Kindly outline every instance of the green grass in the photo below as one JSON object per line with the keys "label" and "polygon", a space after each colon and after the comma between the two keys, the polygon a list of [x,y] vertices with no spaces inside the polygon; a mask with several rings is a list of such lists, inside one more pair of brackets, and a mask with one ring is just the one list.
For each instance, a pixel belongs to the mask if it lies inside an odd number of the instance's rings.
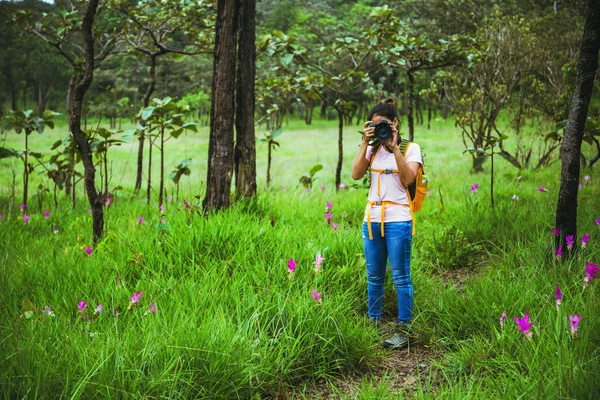
{"label": "green grass", "polygon": [[[366,323],[366,283],[359,227],[366,199],[365,190],[334,191],[337,133],[335,122],[317,121],[310,127],[292,121],[280,138],[281,148],[274,153],[272,190],[265,192],[266,147],[258,148],[259,195],[253,201],[236,203],[231,209],[206,219],[180,205],[184,199],[198,206],[206,174],[207,130],[168,142],[167,165],[172,167],[185,157],[193,157],[192,176],[184,178],[179,200],[165,204],[166,225],[161,225],[156,203],[148,205],[131,194],[135,175],[135,143],[111,150],[112,176],[110,187],[124,186],[106,212],[106,237],[88,258],[82,249],[91,243],[91,220],[81,186],[75,209],[62,194],[57,209],[49,196],[34,198],[35,186],[49,184],[46,178],[33,172],[29,224],[24,224],[19,213],[21,178],[16,176],[16,199],[12,201],[12,165],[20,176],[23,167],[8,160],[0,161],[0,365],[0,391],[4,398],[265,398],[283,396],[314,381],[356,371],[366,374],[356,398],[397,398],[389,383],[393,373],[376,386],[368,370],[381,360],[380,333]],[[583,289],[585,261],[600,262],[600,230],[595,224],[600,208],[597,171],[581,171],[592,178],[582,191],[578,211],[580,233],[592,233],[588,246],[571,259],[558,263],[553,258],[551,229],[559,185],[558,164],[539,171],[518,171],[504,161],[497,161],[496,208],[489,208],[489,165],[482,175],[470,175],[470,156],[462,154],[462,140],[451,122],[435,121],[430,132],[417,126],[417,141],[425,152],[431,192],[418,216],[412,266],[415,300],[416,345],[436,346],[444,355],[418,382],[418,398],[594,398],[600,391],[599,281]],[[359,142],[358,127],[346,127],[343,182],[350,184],[350,166]],[[59,129],[31,137],[32,150],[43,151],[65,134],[62,124]],[[298,178],[318,162],[324,165],[310,194],[298,186]],[[534,323],[532,342],[523,338],[511,318],[529,312]],[[445,281],[443,272],[453,268],[472,275],[462,287]],[[583,315],[579,339],[573,340],[568,333],[567,313]],[[394,288],[388,279],[384,308],[387,319],[396,313]],[[324,221],[325,201],[333,202],[333,215],[340,228],[334,232]],[[315,276],[312,263],[318,251],[326,257],[321,274]],[[556,284],[564,291],[563,304],[558,312],[553,302]],[[130,296],[138,290],[144,293],[137,306],[128,312]],[[299,261],[295,275],[290,279],[286,270],[289,257]],[[23,136],[7,134],[6,146],[18,148]],[[83,319],[76,309],[80,298],[89,303]],[[310,297],[313,289],[323,293],[319,304]],[[56,317],[47,317],[40,312],[48,304]],[[99,302],[106,310],[99,316],[91,315]],[[502,328],[497,321],[504,310],[508,316]],[[475,181],[481,186],[474,195],[468,190]],[[151,313],[148,306],[155,303],[160,312]],[[52,213],[47,221],[41,213],[47,209]],[[538,185],[548,188],[548,193],[537,192]],[[138,215],[146,220],[137,225]]]}

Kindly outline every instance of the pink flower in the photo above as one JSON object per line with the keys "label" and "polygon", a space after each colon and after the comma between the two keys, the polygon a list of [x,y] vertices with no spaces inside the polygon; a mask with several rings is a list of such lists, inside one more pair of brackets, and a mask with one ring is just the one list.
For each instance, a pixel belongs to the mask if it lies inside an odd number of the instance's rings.
{"label": "pink flower", "polygon": [[325,212],[328,213],[330,212],[333,206],[333,204],[328,201],[326,203],[326,207]]}
{"label": "pink flower", "polygon": [[0,219],[1,221],[3,217],[1,213],[0,215]]}
{"label": "pink flower", "polygon": [[562,245],[560,246],[555,250],[556,254],[556,259],[559,260],[560,260],[563,254],[563,252]]}
{"label": "pink flower", "polygon": [[323,185],[321,185],[320,189],[323,191],[325,191],[325,186]]}
{"label": "pink flower", "polygon": [[291,257],[288,261],[288,271],[291,273],[295,272],[297,263],[297,261],[292,258]]}
{"label": "pink flower", "polygon": [[100,314],[102,311],[103,305],[100,303],[96,308],[94,314]]}
{"label": "pink flower", "polygon": [[93,251],[93,249],[91,247],[87,246],[84,250],[87,255],[90,256],[91,256],[91,255]]}
{"label": "pink flower", "polygon": [[87,307],[87,303],[83,300],[80,300],[78,304],[78,309],[81,314]]}
{"label": "pink flower", "polygon": [[499,320],[500,320],[500,325],[503,326],[506,316],[506,314],[503,310],[503,312]]}
{"label": "pink flower", "polygon": [[50,307],[46,305],[43,309],[42,312],[42,314],[46,314],[48,316],[53,316],[54,314],[50,308]]}
{"label": "pink flower", "polygon": [[344,189],[346,187],[344,183],[340,183],[338,186],[339,189]]}
{"label": "pink flower", "polygon": [[587,174],[584,178],[585,181],[588,182],[590,181],[590,176],[588,175]]}
{"label": "pink flower", "polygon": [[595,220],[596,224],[600,226],[600,218],[599,218]]}
{"label": "pink flower", "polygon": [[50,217],[50,211],[44,211],[44,215],[46,219]]}
{"label": "pink flower", "polygon": [[145,219],[141,216],[139,216],[137,220],[137,224],[139,225],[145,221]]}
{"label": "pink flower", "polygon": [[150,304],[149,306],[151,313],[155,314],[158,311],[156,307],[156,303],[152,303],[154,304]]}
{"label": "pink flower", "polygon": [[173,196],[172,195],[168,195],[167,198],[167,199],[170,203],[173,199]]}
{"label": "pink flower", "polygon": [[339,225],[339,223],[333,223],[331,224],[333,231],[336,231],[338,229]]}
{"label": "pink flower", "polygon": [[165,207],[164,204],[161,204],[159,208],[160,212],[164,212]]}
{"label": "pink flower", "polygon": [[479,184],[478,183],[474,183],[471,187],[471,193],[475,193],[477,190],[479,186]]}
{"label": "pink flower", "polygon": [[30,216],[26,214],[23,217],[24,222],[27,223],[29,222],[30,218]]}
{"label": "pink flower", "polygon": [[569,314],[568,317],[569,317],[570,325],[570,332],[573,338],[576,338],[578,330],[579,330],[579,324],[581,320],[581,316],[579,315],[575,315],[573,316]]}
{"label": "pink flower", "polygon": [[566,238],[566,242],[568,250],[571,250],[574,244],[574,236],[572,235],[567,235]]}
{"label": "pink flower", "polygon": [[556,228],[552,228],[552,234],[554,237],[558,237],[560,234],[560,230]]}
{"label": "pink flower", "polygon": [[534,323],[529,320],[529,314],[525,313],[524,317],[520,318],[514,317],[514,319],[519,328],[519,331],[522,332],[527,339],[531,340],[532,334],[531,330],[530,330],[533,324]]}
{"label": "pink flower", "polygon": [[311,189],[310,187],[306,187],[305,189],[305,193],[309,193]]}
{"label": "pink flower", "polygon": [[542,186],[539,186],[538,188],[538,192],[548,192],[548,190]]}
{"label": "pink flower", "polygon": [[286,191],[287,191],[284,185],[281,185],[281,190],[285,192]]}
{"label": "pink flower", "polygon": [[26,204],[21,204],[20,207],[20,208],[23,212],[26,208]]}
{"label": "pink flower", "polygon": [[315,274],[319,274],[319,271],[320,273],[322,262],[326,259],[319,254],[321,253],[317,253],[316,255],[316,259],[313,263],[315,266]]}
{"label": "pink flower", "polygon": [[585,286],[588,286],[591,280],[596,278],[596,274],[600,271],[600,268],[598,268],[598,264],[595,264],[590,262],[586,262],[586,275],[584,279]]}
{"label": "pink flower", "polygon": [[140,291],[137,291],[136,293],[132,295],[130,299],[131,299],[131,304],[136,304],[143,295]]}
{"label": "pink flower", "polygon": [[319,303],[321,299],[322,292],[318,292],[318,291],[313,289],[312,292],[312,297],[315,301],[315,302]]}
{"label": "pink flower", "polygon": [[586,234],[582,235],[581,245],[582,249],[585,248],[585,247],[591,236],[590,234]]}
{"label": "pink flower", "polygon": [[559,286],[557,286],[556,289],[556,306],[559,307],[560,307],[563,294],[562,293]]}
{"label": "pink flower", "polygon": [[90,213],[91,214],[92,213],[92,209],[91,208],[87,210],[89,214]]}
{"label": "pink flower", "polygon": [[107,207],[112,203],[112,199],[109,197],[108,196],[105,200],[105,204],[104,202],[105,207]]}
{"label": "pink flower", "polygon": [[326,221],[329,225],[330,224],[333,216],[330,212],[327,212],[325,215]]}

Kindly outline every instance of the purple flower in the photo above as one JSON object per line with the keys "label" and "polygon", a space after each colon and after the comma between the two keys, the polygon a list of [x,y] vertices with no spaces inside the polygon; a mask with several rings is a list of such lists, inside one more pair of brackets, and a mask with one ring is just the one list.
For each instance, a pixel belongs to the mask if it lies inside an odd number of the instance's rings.
{"label": "purple flower", "polygon": [[344,189],[346,187],[344,183],[340,183],[338,186],[339,189]]}
{"label": "purple flower", "polygon": [[100,314],[102,311],[103,305],[100,303],[96,308],[94,314]]}
{"label": "purple flower", "polygon": [[30,216],[26,214],[23,217],[24,223],[26,223],[26,225],[29,221],[30,220]]}
{"label": "purple flower", "polygon": [[596,274],[600,271],[600,268],[598,268],[598,264],[595,264],[590,262],[586,262],[586,275],[584,279],[585,286],[588,286],[591,280],[596,278]]}
{"label": "purple flower", "polygon": [[87,304],[84,300],[80,300],[78,304],[78,309],[80,313],[84,313],[82,312],[87,308]]}
{"label": "purple flower", "polygon": [[167,199],[170,203],[173,199],[173,196],[172,195],[168,195],[167,198]]}
{"label": "purple flower", "polygon": [[158,311],[156,307],[156,303],[152,303],[154,304],[150,304],[149,306],[151,313],[155,314]]}
{"label": "purple flower", "polygon": [[500,325],[503,326],[506,316],[506,314],[503,310],[503,312],[499,320],[500,320]]}
{"label": "purple flower", "polygon": [[323,185],[321,185],[320,189],[323,191],[325,191],[325,186]]}
{"label": "purple flower", "polygon": [[91,214],[93,212],[91,208],[87,210],[89,214],[90,213]]}
{"label": "purple flower", "polygon": [[563,254],[563,249],[562,245],[555,250],[556,254],[557,261],[558,260],[560,260]]}
{"label": "purple flower", "polygon": [[107,207],[112,203],[112,199],[109,197],[108,196],[105,200],[105,207]]}
{"label": "purple flower", "polygon": [[315,274],[319,274],[320,273],[322,262],[326,259],[319,254],[321,253],[317,253],[316,256],[315,262],[312,263],[315,265]]}
{"label": "purple flower", "polygon": [[578,189],[580,190],[583,189],[583,184],[579,183],[578,185]]}
{"label": "purple flower", "polygon": [[0,215],[0,219],[1,221],[3,217],[1,213]]}
{"label": "purple flower", "polygon": [[596,223],[599,227],[600,225],[600,218],[599,218],[595,220]]}
{"label": "purple flower", "polygon": [[91,255],[93,251],[93,249],[91,247],[87,246],[84,250],[87,255],[90,256],[91,256]]}
{"label": "purple flower", "polygon": [[140,291],[137,291],[136,293],[132,295],[130,299],[131,299],[131,304],[136,304],[143,295]]}
{"label": "purple flower", "polygon": [[520,318],[514,317],[514,319],[519,328],[519,331],[522,332],[527,339],[531,340],[532,334],[531,330],[530,330],[533,324],[534,323],[529,320],[529,314],[525,313],[524,317]]}
{"label": "purple flower", "polygon": [[311,189],[310,187],[306,187],[305,189],[305,193],[309,193]]}
{"label": "purple flower", "polygon": [[559,307],[560,307],[563,294],[562,293],[559,286],[557,286],[556,289],[556,306]]}
{"label": "purple flower", "polygon": [[333,223],[331,224],[333,231],[336,231],[338,229],[339,225],[339,223]]}
{"label": "purple flower", "polygon": [[328,212],[325,214],[326,220],[326,221],[329,225],[330,224],[333,216],[330,212]]}
{"label": "purple flower", "polygon": [[318,291],[313,289],[312,292],[312,297],[315,301],[315,302],[319,303],[321,299],[322,292],[318,292]]}
{"label": "purple flower", "polygon": [[585,247],[591,236],[590,234],[586,234],[582,235],[581,245],[582,249],[585,248]]}
{"label": "purple flower", "polygon": [[581,316],[579,315],[575,315],[573,316],[569,314],[568,317],[569,317],[570,325],[570,332],[573,338],[576,338],[578,330],[579,330],[579,324],[581,320]]}
{"label": "purple flower", "polygon": [[145,221],[145,219],[141,216],[139,216],[137,220],[137,224],[139,225]]}
{"label": "purple flower", "polygon": [[331,210],[333,206],[333,204],[328,201],[326,203],[326,213],[329,213]]}
{"label": "purple flower", "polygon": [[552,228],[552,234],[554,237],[558,237],[560,234],[560,230],[556,228]]}
{"label": "purple flower", "polygon": [[588,182],[589,182],[591,178],[590,177],[589,175],[586,175],[584,178],[585,181]]}
{"label": "purple flower", "polygon": [[538,192],[548,192],[548,190],[542,186],[539,186],[538,188]]}
{"label": "purple flower", "polygon": [[297,263],[297,261],[292,258],[291,257],[288,261],[288,271],[291,273],[295,272]]}
{"label": "purple flower", "polygon": [[48,316],[54,316],[54,314],[50,308],[50,307],[46,305],[42,310],[42,314],[44,314]]}
{"label": "purple flower", "polygon": [[160,212],[164,212],[165,207],[164,204],[161,204],[159,208]]}
{"label": "purple flower", "polygon": [[572,235],[567,235],[566,238],[566,242],[568,250],[571,250],[574,244],[574,236]]}
{"label": "purple flower", "polygon": [[479,186],[479,184],[478,183],[474,183],[471,187],[471,193],[475,193],[477,190]]}
{"label": "purple flower", "polygon": [[20,208],[23,212],[26,208],[26,204],[21,204],[20,207]]}
{"label": "purple flower", "polygon": [[50,211],[44,211],[44,215],[46,219],[50,217]]}

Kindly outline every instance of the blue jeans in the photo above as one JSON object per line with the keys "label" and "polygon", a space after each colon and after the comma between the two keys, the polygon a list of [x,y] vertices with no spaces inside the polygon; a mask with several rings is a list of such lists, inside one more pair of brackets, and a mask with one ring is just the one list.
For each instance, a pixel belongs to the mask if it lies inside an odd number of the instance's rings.
{"label": "blue jeans", "polygon": [[384,288],[387,261],[389,260],[393,281],[396,288],[398,307],[398,322],[409,324],[412,318],[413,300],[413,288],[410,273],[410,262],[412,239],[412,221],[404,221],[402,222],[389,222],[384,224],[384,237],[381,236],[380,223],[371,222],[373,239],[369,241],[368,227],[367,222],[363,222],[362,230],[368,286],[368,314],[370,318],[380,319],[382,315]]}

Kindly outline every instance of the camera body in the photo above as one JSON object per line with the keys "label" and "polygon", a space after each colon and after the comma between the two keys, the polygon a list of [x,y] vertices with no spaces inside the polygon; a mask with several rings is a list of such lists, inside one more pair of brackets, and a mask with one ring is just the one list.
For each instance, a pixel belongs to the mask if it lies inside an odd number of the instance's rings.
{"label": "camera body", "polygon": [[392,130],[393,128],[391,123],[386,120],[382,120],[377,124],[372,123],[368,126],[374,128],[374,138],[379,142],[383,143],[389,140],[392,136]]}

